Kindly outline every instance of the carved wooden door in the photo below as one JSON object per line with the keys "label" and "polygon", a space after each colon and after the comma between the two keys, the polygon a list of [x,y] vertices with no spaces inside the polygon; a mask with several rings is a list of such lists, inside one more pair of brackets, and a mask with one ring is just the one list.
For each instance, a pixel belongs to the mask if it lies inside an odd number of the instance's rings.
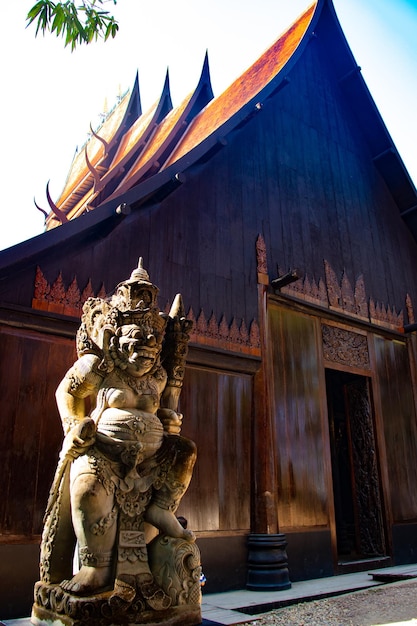
{"label": "carved wooden door", "polygon": [[367,377],[338,372],[332,372],[327,375],[329,413],[332,453],[332,466],[338,555],[340,559],[351,560],[381,556],[385,554],[385,543],[378,466],[378,460],[374,430],[370,383]]}

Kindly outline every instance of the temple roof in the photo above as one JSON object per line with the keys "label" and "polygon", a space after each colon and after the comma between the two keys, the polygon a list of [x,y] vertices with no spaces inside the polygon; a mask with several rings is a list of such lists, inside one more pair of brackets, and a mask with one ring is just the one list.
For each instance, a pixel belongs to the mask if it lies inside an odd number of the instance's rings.
{"label": "temple roof", "polygon": [[[57,203],[58,208],[69,219],[74,216],[74,207],[79,204],[83,206],[90,195],[95,176],[102,177],[108,168],[109,156],[117,147],[137,119],[141,119],[141,108],[138,78],[137,75],[131,94],[127,93],[122,96],[116,107],[110,111],[105,120],[97,131],[92,130],[91,139],[74,158],[63,189]],[[46,220],[46,229],[50,228],[53,224],[55,216],[52,212]]]}
{"label": "temple roof", "polygon": [[[369,146],[371,156],[392,194],[404,219],[417,239],[417,192],[387,130],[364,81],[341,28],[331,0],[316,0],[298,18],[255,62],[218,97],[213,96],[207,54],[204,60],[202,72],[196,89],[176,107],[172,105],[168,73],[158,101],[145,112],[141,112],[138,78],[136,78],[132,91],[121,100],[73,161],[64,189],[55,204],[48,198],[51,210],[46,220],[46,230],[50,231],[65,222],[66,237],[73,236],[87,227],[87,223],[96,224],[111,217],[119,207],[138,207],[145,202],[159,200],[174,190],[184,180],[187,169],[197,163],[205,161],[227,144],[227,135],[250,119],[262,109],[262,104],[288,83],[288,76],[313,36],[324,36],[328,41],[332,64],[344,97],[355,115]],[[71,227],[75,219],[88,213],[91,219],[83,220],[84,226]]]}
{"label": "temple roof", "polygon": [[[137,80],[129,100],[126,95],[74,160],[63,191],[55,204],[59,211],[52,205],[52,211],[45,222],[47,230],[59,225],[62,221],[62,213],[66,216],[63,220],[71,220],[86,212],[99,208],[102,203],[114,199],[168,168],[190,153],[225,124],[230,122],[255,98],[268,86],[272,87],[274,80],[295,52],[310,24],[317,2],[313,3],[278,40],[241,76],[220,96],[213,100],[208,60],[206,54],[200,79],[195,91],[188,95],[177,107],[173,108],[170,95],[168,74],[165,82],[160,100],[146,112],[138,116],[128,127],[125,122],[125,111],[132,100],[140,100]],[[109,146],[114,147],[111,159]]]}

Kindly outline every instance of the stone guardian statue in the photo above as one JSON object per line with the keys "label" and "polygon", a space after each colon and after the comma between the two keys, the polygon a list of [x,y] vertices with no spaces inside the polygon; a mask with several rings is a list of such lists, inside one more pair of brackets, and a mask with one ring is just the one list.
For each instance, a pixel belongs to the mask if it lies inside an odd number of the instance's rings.
{"label": "stone guardian statue", "polygon": [[77,335],[77,359],[57,388],[56,397],[65,436],[45,515],[40,558],[40,579],[35,586],[32,622],[37,625],[108,626],[115,624],[153,624],[187,626],[201,623],[200,558],[194,535],[175,514],[190,481],[196,457],[196,444],[180,435],[182,415],[177,412],[192,322],[185,318],[181,296],[177,294],[168,316],[157,307],[157,287],[153,285],[141,259],[130,278],[119,285],[110,299],[91,298],[86,301]]}

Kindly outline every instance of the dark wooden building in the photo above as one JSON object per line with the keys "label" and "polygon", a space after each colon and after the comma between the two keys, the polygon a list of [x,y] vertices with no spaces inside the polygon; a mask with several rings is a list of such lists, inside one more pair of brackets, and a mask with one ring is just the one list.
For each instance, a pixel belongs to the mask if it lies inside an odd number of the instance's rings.
{"label": "dark wooden building", "polygon": [[171,101],[168,76],[158,103],[142,114],[137,81],[75,159],[64,190],[47,217],[45,233],[0,253],[1,490],[0,509],[0,617],[25,616],[30,608],[33,582],[38,578],[38,550],[44,510],[63,435],[53,392],[75,357],[75,336],[83,300],[92,295],[108,293],[135,268],[139,255],[160,291],[161,310],[181,291],[190,318],[195,320],[181,404],[184,420],[183,433],[197,443],[199,456],[192,483],[179,510],[197,534],[209,592],[246,586],[248,567],[248,536],[285,535],[291,581],[417,561],[417,506],[416,339],[412,332],[417,302],[417,193],[366,86],[337,19],[331,0],[317,0],[244,75],[218,97],[213,99],[207,58],[196,90],[174,109]]}

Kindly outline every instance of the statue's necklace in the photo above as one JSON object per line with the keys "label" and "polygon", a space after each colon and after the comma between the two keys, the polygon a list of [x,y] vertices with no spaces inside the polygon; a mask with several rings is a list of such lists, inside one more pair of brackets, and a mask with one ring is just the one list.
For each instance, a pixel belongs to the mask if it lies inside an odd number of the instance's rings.
{"label": "statue's necklace", "polygon": [[139,395],[150,394],[158,398],[159,392],[158,385],[155,379],[155,376],[147,375],[143,377],[139,378],[130,375],[121,369],[117,369],[117,374],[121,381],[125,383]]}

